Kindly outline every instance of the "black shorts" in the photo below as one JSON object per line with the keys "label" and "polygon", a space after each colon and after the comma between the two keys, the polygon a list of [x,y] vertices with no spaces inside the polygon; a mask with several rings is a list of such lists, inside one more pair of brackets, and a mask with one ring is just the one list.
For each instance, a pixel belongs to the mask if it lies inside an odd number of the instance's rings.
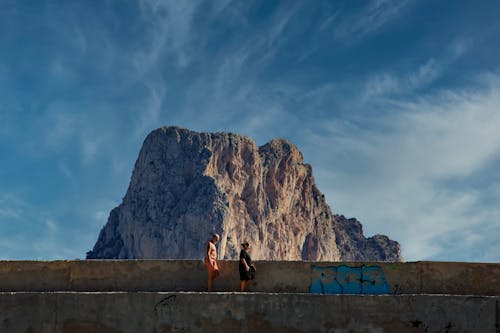
{"label": "black shorts", "polygon": [[254,273],[250,270],[246,271],[245,269],[239,269],[240,276],[240,280],[253,280],[254,278]]}

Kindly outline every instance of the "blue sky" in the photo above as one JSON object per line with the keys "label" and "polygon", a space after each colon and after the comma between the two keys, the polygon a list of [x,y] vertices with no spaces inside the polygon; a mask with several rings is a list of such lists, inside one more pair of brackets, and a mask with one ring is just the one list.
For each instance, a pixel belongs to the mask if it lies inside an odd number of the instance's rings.
{"label": "blue sky", "polygon": [[385,1],[233,1],[227,0],[193,1],[6,1],[0,1],[0,259],[82,259],[95,242],[110,210],[119,204],[126,191],[138,152],[147,133],[160,126],[177,125],[199,131],[227,131],[251,136],[259,145],[280,136],[295,142],[313,168],[316,181],[334,212],[361,219],[367,236],[382,232],[401,243],[405,260],[447,260],[500,262],[500,19],[500,1]]}

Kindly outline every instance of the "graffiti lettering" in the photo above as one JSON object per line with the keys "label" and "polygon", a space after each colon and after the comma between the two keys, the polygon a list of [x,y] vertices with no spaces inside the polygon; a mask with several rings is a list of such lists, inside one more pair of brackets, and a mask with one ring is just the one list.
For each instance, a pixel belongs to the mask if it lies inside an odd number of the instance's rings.
{"label": "graffiti lettering", "polygon": [[324,294],[389,294],[391,289],[385,277],[384,271],[379,266],[371,266],[351,267],[344,265],[327,267],[313,266],[310,290],[311,293]]}

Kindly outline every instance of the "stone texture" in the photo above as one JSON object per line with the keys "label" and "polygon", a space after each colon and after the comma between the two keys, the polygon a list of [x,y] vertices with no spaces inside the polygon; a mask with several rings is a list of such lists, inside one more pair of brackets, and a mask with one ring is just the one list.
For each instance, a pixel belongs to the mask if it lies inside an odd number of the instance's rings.
{"label": "stone texture", "polygon": [[92,251],[88,252],[87,258],[203,258],[206,242],[213,232],[220,233],[219,258],[234,259],[238,257],[241,241],[246,240],[252,244],[252,258],[277,260],[362,261],[401,261],[399,244],[385,236],[377,235],[368,239],[363,236],[361,223],[356,220],[333,214],[324,197],[315,184],[311,166],[304,163],[303,156],[296,146],[286,140],[276,139],[259,148],[250,138],[230,133],[199,133],[176,127],[163,127],[152,132],[146,138],[136,163],[128,190],[121,205],[112,210],[107,223],[102,230]]}

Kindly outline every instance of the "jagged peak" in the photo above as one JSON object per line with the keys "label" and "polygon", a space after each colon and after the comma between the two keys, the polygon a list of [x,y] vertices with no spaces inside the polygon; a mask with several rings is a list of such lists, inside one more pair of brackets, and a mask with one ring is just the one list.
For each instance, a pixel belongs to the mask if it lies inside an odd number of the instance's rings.
{"label": "jagged peak", "polygon": [[297,163],[303,163],[304,159],[302,154],[295,144],[288,140],[281,138],[277,138],[279,139],[274,139],[260,147],[259,148],[259,153],[264,156],[266,161],[273,160],[281,159],[285,157]]}

